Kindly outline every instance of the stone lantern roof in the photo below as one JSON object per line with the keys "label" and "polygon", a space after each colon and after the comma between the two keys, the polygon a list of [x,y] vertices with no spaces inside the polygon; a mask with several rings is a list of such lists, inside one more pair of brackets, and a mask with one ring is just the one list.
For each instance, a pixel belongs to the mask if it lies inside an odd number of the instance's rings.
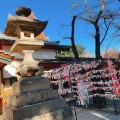
{"label": "stone lantern roof", "polygon": [[33,35],[34,33],[34,36],[32,35],[34,37],[38,36],[41,32],[42,34],[43,29],[44,30],[48,23],[48,21],[41,21],[34,18],[32,18],[30,17],[31,13],[32,13],[30,8],[26,8],[26,7],[19,6],[18,8],[17,6],[16,13],[19,16],[13,16],[10,14],[8,15],[8,19],[7,24],[5,29],[4,34],[8,36],[17,37],[18,39],[22,36],[20,35],[24,33],[25,38],[26,37],[30,37],[32,32]]}
{"label": "stone lantern roof", "polygon": [[10,13],[8,16],[8,20],[4,33],[5,35],[15,37],[19,37],[21,31],[25,32],[27,37],[28,35],[29,37],[29,32],[33,32],[35,37],[38,35],[44,30],[48,23],[48,21],[44,21],[44,22],[34,19],[28,18],[29,17],[17,16],[12,16]]}

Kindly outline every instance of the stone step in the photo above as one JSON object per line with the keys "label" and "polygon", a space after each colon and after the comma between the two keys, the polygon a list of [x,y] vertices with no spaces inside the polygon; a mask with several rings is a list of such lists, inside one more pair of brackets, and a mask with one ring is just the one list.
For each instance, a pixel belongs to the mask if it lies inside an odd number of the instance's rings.
{"label": "stone step", "polygon": [[38,91],[43,90],[50,89],[50,83],[49,79],[41,76],[37,77],[29,77],[23,78],[23,79],[18,81],[13,84],[13,95],[23,94],[26,93]]}
{"label": "stone step", "polygon": [[56,99],[58,98],[58,91],[56,90],[50,89],[48,90],[40,91],[29,93],[17,95],[14,95],[7,97],[6,102],[7,102],[7,106],[10,107],[15,107],[16,108],[28,105],[39,103],[45,101]]}
{"label": "stone step", "polygon": [[[9,120],[29,120],[27,119],[32,120],[28,118],[34,118],[35,116],[39,116],[52,112],[63,109],[70,109],[69,112],[69,118],[70,116],[72,117],[73,115],[71,110],[64,100],[62,99],[54,99],[56,100],[46,101],[48,102],[43,102],[36,104],[31,105],[27,105],[23,107],[18,108],[6,107],[8,106],[3,107],[3,117],[4,115],[6,119]],[[67,112],[66,110],[65,115],[67,115],[66,112]],[[68,119],[63,119],[66,120]],[[72,120],[71,118],[70,120]]]}
{"label": "stone step", "polygon": [[66,109],[61,109],[56,111],[44,114],[43,115],[34,117],[28,120],[74,120],[74,116],[73,118],[71,110],[70,108],[64,108]]}

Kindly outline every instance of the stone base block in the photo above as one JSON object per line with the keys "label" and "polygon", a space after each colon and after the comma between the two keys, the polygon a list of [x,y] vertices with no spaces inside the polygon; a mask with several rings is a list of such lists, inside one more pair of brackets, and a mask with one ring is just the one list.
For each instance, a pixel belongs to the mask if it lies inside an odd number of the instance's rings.
{"label": "stone base block", "polygon": [[36,104],[44,101],[48,101],[51,100],[59,98],[58,97],[58,91],[56,90],[51,89],[47,90],[35,92],[30,93],[26,94],[14,95],[7,97],[7,101],[6,99],[7,105],[9,107],[15,107],[16,108],[28,105]]}
{"label": "stone base block", "polygon": [[40,77],[29,77],[23,78],[23,79],[18,81],[13,84],[13,95],[23,94],[26,93],[38,91],[48,89],[50,89],[50,83],[48,78],[43,77],[39,76]]}
{"label": "stone base block", "polygon": [[[42,102],[37,104],[29,105],[23,107],[17,108],[3,107],[3,115],[6,119],[7,120],[26,120],[30,118],[34,118],[36,116],[41,116],[41,115],[56,111],[62,109],[69,109],[69,107],[63,99],[57,99],[55,100],[48,101],[46,102]],[[65,114],[66,116],[66,113]]]}
{"label": "stone base block", "polygon": [[[52,112],[44,114],[43,115],[34,117],[28,120],[74,120],[73,114],[70,108],[65,108],[67,109],[62,109]],[[27,119],[26,118],[26,120],[27,120]]]}

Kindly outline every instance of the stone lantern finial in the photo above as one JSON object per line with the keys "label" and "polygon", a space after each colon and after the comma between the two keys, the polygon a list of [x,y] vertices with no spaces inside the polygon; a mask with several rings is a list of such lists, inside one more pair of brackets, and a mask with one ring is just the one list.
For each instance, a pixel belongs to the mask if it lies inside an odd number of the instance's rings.
{"label": "stone lantern finial", "polygon": [[31,10],[32,9],[28,8],[22,6],[18,6],[16,10],[16,15],[21,16],[27,17],[31,14]]}

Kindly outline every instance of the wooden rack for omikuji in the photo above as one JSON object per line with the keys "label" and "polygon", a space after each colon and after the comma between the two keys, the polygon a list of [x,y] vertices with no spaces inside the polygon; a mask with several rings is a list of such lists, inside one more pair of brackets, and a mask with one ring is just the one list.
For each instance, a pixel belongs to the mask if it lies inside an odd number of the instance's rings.
{"label": "wooden rack for omikuji", "polygon": [[[120,83],[119,85],[120,79],[120,72],[118,68],[116,70],[116,67],[112,61],[108,59],[104,62],[100,61],[92,61],[80,62],[76,63],[76,62],[68,64],[61,64],[63,65],[59,68],[53,69],[47,72],[44,76],[49,78],[51,79],[51,83],[58,85],[58,92],[61,97],[66,98],[64,99],[68,102],[73,100],[79,104],[80,105],[86,105],[86,107],[90,105],[97,105],[99,109],[99,111],[101,107],[106,105],[106,98],[112,98],[114,103],[114,99],[115,98],[120,95]],[[116,108],[115,104],[114,104],[114,108],[112,108],[115,112],[117,114]],[[59,81],[59,83],[56,82]]]}

